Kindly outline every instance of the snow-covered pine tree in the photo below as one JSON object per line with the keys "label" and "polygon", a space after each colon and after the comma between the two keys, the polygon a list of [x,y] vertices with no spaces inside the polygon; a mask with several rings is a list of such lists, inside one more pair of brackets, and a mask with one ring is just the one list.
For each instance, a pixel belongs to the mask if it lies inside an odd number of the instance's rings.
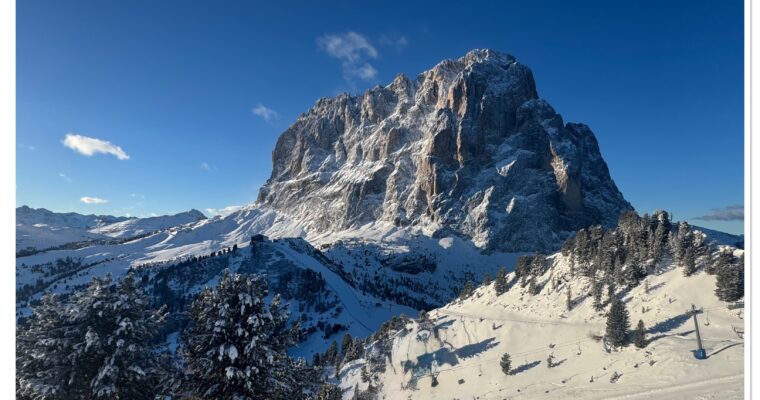
{"label": "snow-covered pine tree", "polygon": [[129,275],[113,285],[110,274],[102,278],[94,278],[87,288],[71,295],[68,299],[61,301],[54,295],[44,295],[39,306],[35,307],[28,326],[17,329],[17,394],[19,398],[42,399],[143,399],[169,392],[165,385],[173,383],[167,355],[153,346],[153,340],[165,317],[165,310],[149,310],[150,301],[138,287],[133,276]]}
{"label": "snow-covered pine tree", "polygon": [[333,365],[336,361],[338,357],[338,347],[337,343],[334,339],[333,341],[326,351],[324,357],[322,358],[324,365]]}
{"label": "snow-covered pine tree", "polygon": [[266,279],[259,275],[230,274],[226,269],[216,287],[203,289],[192,303],[189,315],[190,322],[182,335],[183,346],[181,352],[187,364],[186,388],[196,396],[202,398],[248,399],[273,398],[299,399],[305,397],[305,391],[314,390],[318,380],[314,371],[301,360],[296,362],[287,355],[286,350],[299,339],[300,328],[296,325],[287,327],[288,313],[283,309],[279,295],[274,297],[268,307],[264,301],[269,293]]}
{"label": "snow-covered pine tree", "polygon": [[686,277],[691,276],[696,270],[696,263],[694,251],[694,247],[687,247],[684,251],[680,261],[682,267],[683,275]]}
{"label": "snow-covered pine tree", "polygon": [[743,255],[738,263],[727,264],[716,270],[716,285],[715,294],[721,301],[730,302],[737,301],[744,297],[744,274]]}
{"label": "snow-covered pine tree", "polygon": [[639,320],[636,329],[634,333],[634,345],[639,348],[644,348],[647,344],[646,337],[646,333],[645,326],[643,320]]}
{"label": "snow-covered pine tree", "polygon": [[511,371],[511,358],[509,354],[510,353],[504,353],[500,360],[500,366],[502,370],[502,371],[505,375],[509,375]]}
{"label": "snow-covered pine tree", "polygon": [[536,276],[532,276],[531,275],[530,280],[528,287],[528,292],[532,295],[536,295],[540,292],[540,288],[537,283],[538,279],[538,277]]}
{"label": "snow-covered pine tree", "polygon": [[342,339],[341,346],[341,354],[344,356],[351,351],[351,348],[353,344],[353,339],[350,333],[346,332],[343,337]]}
{"label": "snow-covered pine tree", "polygon": [[607,285],[607,302],[610,303],[616,298],[616,286],[614,280],[615,279],[610,279]]}
{"label": "snow-covered pine tree", "polygon": [[323,383],[320,387],[316,395],[315,400],[342,400],[342,393],[341,389],[337,386],[329,383]]}
{"label": "snow-covered pine tree", "polygon": [[629,319],[628,312],[623,303],[615,297],[613,297],[606,325],[606,333],[607,339],[612,346],[625,346],[628,342],[628,337]]}
{"label": "snow-covered pine tree", "polygon": [[570,286],[568,286],[567,290],[566,305],[567,311],[568,311],[572,310],[573,306],[572,294]]}
{"label": "snow-covered pine tree", "polygon": [[633,261],[630,265],[626,266],[623,272],[623,280],[627,288],[633,288],[637,286],[647,275],[646,269],[638,262]]}
{"label": "snow-covered pine tree", "polygon": [[594,278],[592,285],[593,302],[592,304],[595,310],[599,311],[603,310],[604,306],[602,301],[603,291],[603,286],[602,282]]}
{"label": "snow-covered pine tree", "polygon": [[722,269],[726,266],[735,263],[735,258],[732,251],[719,251],[712,263],[708,262],[707,265],[709,266],[705,269],[707,273],[712,274],[716,274],[718,270]]}
{"label": "snow-covered pine tree", "polygon": [[527,280],[530,272],[530,268],[532,260],[532,257],[527,255],[518,257],[515,267],[515,278],[518,278],[520,281],[520,286],[524,288],[527,284]]}
{"label": "snow-covered pine tree", "polygon": [[497,272],[495,281],[494,286],[497,296],[502,294],[506,292],[508,288],[508,285],[506,269],[502,266]]}

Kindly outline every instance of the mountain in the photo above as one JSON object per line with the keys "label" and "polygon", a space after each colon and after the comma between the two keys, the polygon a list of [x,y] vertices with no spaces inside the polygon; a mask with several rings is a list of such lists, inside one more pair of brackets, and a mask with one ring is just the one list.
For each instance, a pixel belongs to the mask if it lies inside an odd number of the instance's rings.
{"label": "mountain", "polygon": [[583,124],[567,123],[547,102],[539,98],[531,70],[511,56],[490,50],[475,50],[456,60],[446,60],[412,80],[400,74],[389,86],[378,86],[357,97],[346,94],[318,100],[314,107],[302,115],[280,136],[274,149],[272,175],[260,191],[256,204],[279,211],[302,223],[306,232],[338,232],[372,224],[417,228],[432,236],[456,235],[470,239],[481,249],[510,251],[552,251],[575,230],[595,224],[613,226],[622,212],[632,209],[611,178],[592,131]]}
{"label": "mountain", "polygon": [[73,243],[78,243],[90,241],[103,241],[111,239],[121,239],[144,234],[151,231],[164,229],[201,220],[207,218],[197,210],[192,210],[174,215],[145,218],[123,217],[118,217],[107,215],[84,215],[76,213],[56,213],[43,208],[36,209],[25,206],[16,208],[16,251],[37,251]]}
{"label": "mountain", "polygon": [[78,241],[104,239],[105,236],[89,231],[98,227],[127,220],[127,217],[118,217],[107,215],[84,215],[76,213],[56,213],[43,208],[36,209],[25,206],[16,208],[16,251],[29,248],[40,249]]}
{"label": "mountain", "polygon": [[[744,399],[744,309],[718,298],[715,293],[722,271],[735,268],[743,271],[743,250],[710,244],[701,232],[681,223],[670,238],[660,242],[667,219],[627,218],[616,231],[594,229],[567,242],[562,251],[545,257],[527,257],[502,279],[486,283],[446,305],[415,318],[396,318],[366,341],[364,356],[341,366],[338,382],[347,400],[357,391],[377,393],[375,398],[398,399],[465,398],[492,399],[517,398],[586,399],[628,399],[663,398],[683,400],[699,398]],[[629,314],[631,342],[640,319],[644,323],[642,346],[614,346],[606,332],[612,299],[621,303]],[[687,311],[696,306],[702,313],[696,317],[707,359],[698,361],[694,355],[697,343],[694,319]],[[506,352],[511,356],[511,371],[505,375],[499,362]],[[737,280],[734,288],[743,290],[743,280]],[[696,263],[686,277],[690,262]]]}
{"label": "mountain", "polygon": [[[579,229],[592,236],[613,225],[631,208],[613,183],[592,132],[581,124],[566,124],[537,94],[530,70],[512,57],[489,50],[477,50],[456,61],[444,61],[413,81],[400,75],[387,87],[376,87],[360,97],[344,95],[320,101],[282,134],[274,151],[272,176],[261,190],[257,202],[208,219],[197,211],[153,218],[112,220],[102,216],[81,223],[57,222],[59,214],[20,207],[17,213],[45,214],[46,220],[19,217],[17,249],[33,246],[36,250],[17,253],[17,314],[24,318],[44,291],[67,293],[81,289],[91,278],[111,274],[116,280],[131,271],[142,276],[139,283],[154,296],[156,305],[169,304],[178,315],[202,286],[214,286],[223,270],[267,273],[273,293],[283,292],[293,314],[301,317],[307,338],[292,354],[307,356],[324,349],[343,331],[362,338],[383,327],[389,318],[444,306],[458,296],[468,281],[480,283],[487,274],[492,277],[501,266],[513,270],[520,256],[538,251],[554,252]],[[176,334],[183,321],[172,323],[165,339],[176,346]]]}
{"label": "mountain", "polygon": [[198,210],[192,209],[192,210],[172,215],[159,216],[143,218],[134,218],[106,225],[100,226],[91,230],[91,232],[105,235],[114,238],[120,238],[140,235],[152,231],[159,230],[195,222],[206,219],[206,216]]}

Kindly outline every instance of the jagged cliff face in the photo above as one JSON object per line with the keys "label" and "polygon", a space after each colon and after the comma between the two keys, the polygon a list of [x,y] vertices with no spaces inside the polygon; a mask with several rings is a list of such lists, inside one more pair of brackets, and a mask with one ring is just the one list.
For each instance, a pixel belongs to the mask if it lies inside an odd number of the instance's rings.
{"label": "jagged cliff face", "polygon": [[281,135],[273,152],[273,173],[259,194],[257,203],[283,212],[317,232],[338,231],[375,222],[386,222],[399,226],[419,227],[432,234],[456,234],[468,237],[481,247],[509,251],[552,250],[571,232],[591,224],[614,225],[621,212],[632,209],[612,180],[593,134],[586,125],[567,123],[543,100],[539,99],[531,71],[513,57],[489,50],[475,50],[455,61],[446,60],[412,80],[400,74],[388,87],[375,87],[361,96],[340,95],[332,99],[322,98]]}

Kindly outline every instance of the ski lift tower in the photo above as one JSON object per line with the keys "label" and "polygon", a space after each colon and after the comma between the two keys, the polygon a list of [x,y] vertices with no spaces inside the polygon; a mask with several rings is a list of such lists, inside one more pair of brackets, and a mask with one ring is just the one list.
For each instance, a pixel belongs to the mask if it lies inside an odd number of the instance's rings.
{"label": "ski lift tower", "polygon": [[698,323],[697,319],[697,315],[703,313],[702,309],[696,309],[696,305],[692,304],[692,310],[687,311],[687,315],[692,315],[695,326],[695,330],[697,342],[697,349],[693,352],[696,359],[702,360],[706,359],[706,353],[702,346],[701,337]]}

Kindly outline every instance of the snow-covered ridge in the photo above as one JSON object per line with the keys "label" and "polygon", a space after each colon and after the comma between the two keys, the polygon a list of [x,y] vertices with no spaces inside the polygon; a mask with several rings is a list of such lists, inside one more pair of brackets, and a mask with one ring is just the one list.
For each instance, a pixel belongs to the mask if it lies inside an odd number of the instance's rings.
{"label": "snow-covered ridge", "polygon": [[202,213],[196,210],[192,210],[174,215],[144,218],[126,217],[118,217],[107,215],[84,215],[76,213],[56,213],[43,208],[36,209],[25,206],[16,208],[16,251],[27,250],[41,250],[76,242],[127,238],[142,235],[152,231],[165,229],[202,220],[206,218]]}
{"label": "snow-covered ridge", "polygon": [[189,211],[171,215],[142,218],[134,218],[123,221],[101,226],[91,230],[91,232],[105,235],[110,237],[117,238],[127,237],[140,235],[152,231],[159,230],[200,221],[206,219],[205,215],[199,211],[194,209]]}

